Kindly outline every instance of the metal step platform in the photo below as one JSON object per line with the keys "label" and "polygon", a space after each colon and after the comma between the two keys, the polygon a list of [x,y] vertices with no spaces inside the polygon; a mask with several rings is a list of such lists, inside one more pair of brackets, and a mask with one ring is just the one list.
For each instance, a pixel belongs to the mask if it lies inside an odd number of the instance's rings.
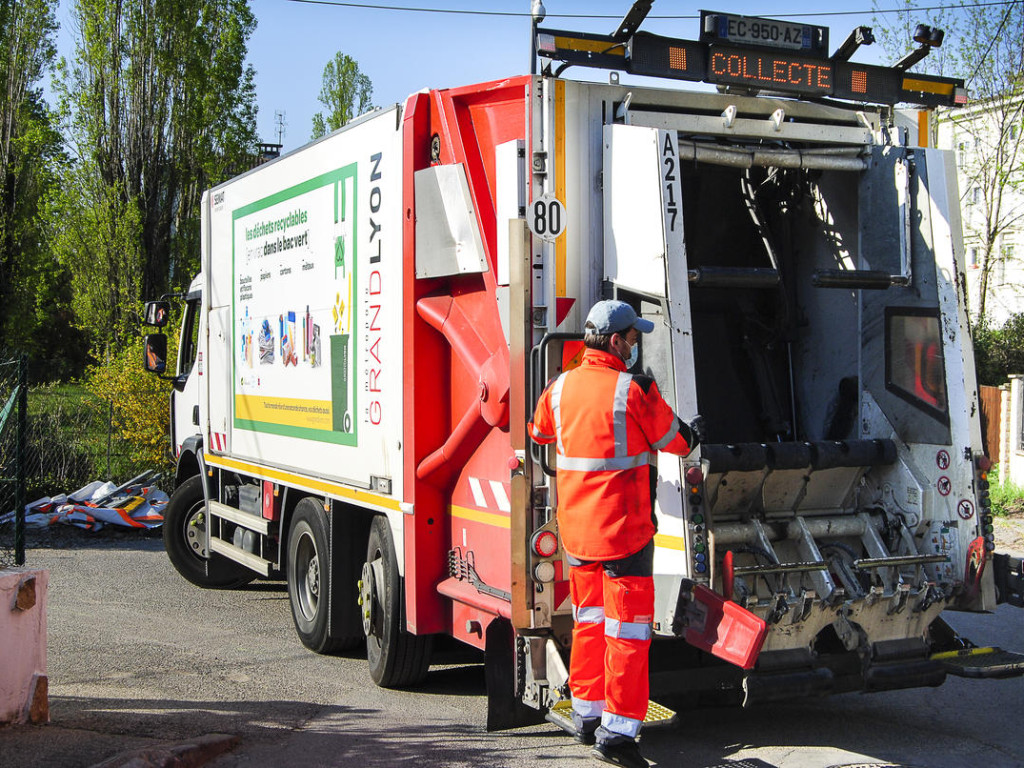
{"label": "metal step platform", "polygon": [[1024,676],[1024,654],[1004,650],[997,647],[981,647],[932,654],[931,659],[939,662],[948,674],[969,678],[1004,678]]}
{"label": "metal step platform", "polygon": [[[572,701],[563,699],[557,702],[545,715],[545,719],[561,728],[570,735],[574,735],[576,731],[572,718]],[[643,723],[643,728],[667,727],[676,724],[678,713],[650,700],[647,713]]]}

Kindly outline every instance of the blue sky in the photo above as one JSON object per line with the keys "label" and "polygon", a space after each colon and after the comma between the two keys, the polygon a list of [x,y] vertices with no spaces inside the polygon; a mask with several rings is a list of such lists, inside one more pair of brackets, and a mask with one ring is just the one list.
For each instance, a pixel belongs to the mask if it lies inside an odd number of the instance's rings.
{"label": "blue sky", "polygon": [[[286,152],[309,141],[313,114],[321,109],[318,97],[324,65],[340,50],[355,58],[374,86],[374,103],[381,106],[399,102],[420,89],[457,86],[529,72],[529,18],[384,10],[277,0],[250,0],[259,25],[249,42],[249,59],[256,71],[260,140],[276,142],[275,111],[284,112],[287,125],[283,141]],[[856,25],[872,25],[872,0],[822,0],[809,4],[780,1],[709,2],[707,9],[778,18],[793,13],[863,11],[855,15],[813,16],[800,22],[829,26],[833,51]],[[549,19],[542,26],[610,34],[630,6],[630,0],[544,0]],[[699,32],[696,18],[656,18],[660,16],[696,16],[701,5],[670,0],[656,0],[642,30],[673,37],[696,39]],[[489,3],[466,0],[366,0],[378,5],[529,13],[530,0],[495,0]],[[58,20],[62,27],[58,43],[61,54],[70,55],[73,41],[66,24],[71,0],[61,0]],[[880,44],[860,50],[854,60],[878,64],[882,55]],[[565,74],[576,78],[606,81],[607,73],[574,67]],[[610,18],[557,18],[555,14],[595,14]],[[898,8],[901,0],[877,0],[882,8]]]}

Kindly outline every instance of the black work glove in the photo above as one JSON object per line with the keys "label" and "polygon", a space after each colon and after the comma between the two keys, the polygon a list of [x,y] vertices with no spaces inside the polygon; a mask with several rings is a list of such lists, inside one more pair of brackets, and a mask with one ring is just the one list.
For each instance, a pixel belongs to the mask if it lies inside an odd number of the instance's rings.
{"label": "black work glove", "polygon": [[706,424],[703,416],[697,415],[688,424],[681,422],[680,431],[690,448],[692,449],[706,440]]}

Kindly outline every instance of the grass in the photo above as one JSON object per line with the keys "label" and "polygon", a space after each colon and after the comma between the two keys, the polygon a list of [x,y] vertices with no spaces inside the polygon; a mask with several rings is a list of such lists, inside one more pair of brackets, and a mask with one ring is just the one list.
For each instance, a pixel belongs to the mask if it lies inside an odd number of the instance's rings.
{"label": "grass", "polygon": [[998,471],[998,464],[988,472],[990,487],[990,496],[992,511],[994,515],[1002,517],[1024,514],[1024,488],[1010,481],[1000,482]]}
{"label": "grass", "polygon": [[28,398],[28,500],[61,492],[71,492],[94,479],[120,481],[138,473],[124,452],[124,445],[111,432],[111,410],[109,405],[79,384],[61,384],[37,387],[30,390]]}

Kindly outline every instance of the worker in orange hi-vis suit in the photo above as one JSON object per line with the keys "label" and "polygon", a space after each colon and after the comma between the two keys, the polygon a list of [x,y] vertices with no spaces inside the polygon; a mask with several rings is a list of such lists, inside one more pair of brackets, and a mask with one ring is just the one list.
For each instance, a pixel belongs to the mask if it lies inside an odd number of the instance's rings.
{"label": "worker in orange hi-vis suit", "polygon": [[698,443],[703,421],[698,415],[690,425],[679,419],[662,397],[652,377],[626,372],[636,363],[639,335],[653,331],[654,323],[638,317],[632,306],[622,301],[600,301],[590,310],[585,325],[585,351],[581,365],[555,378],[542,393],[529,429],[532,439],[541,444],[557,443],[557,519],[563,546],[568,556],[574,623],[570,676],[576,741],[594,745],[593,755],[601,760],[630,768],[648,767],[635,741],[649,702],[648,658],[654,609],[653,560],[655,528],[652,491],[653,463],[658,450],[686,456]]}

